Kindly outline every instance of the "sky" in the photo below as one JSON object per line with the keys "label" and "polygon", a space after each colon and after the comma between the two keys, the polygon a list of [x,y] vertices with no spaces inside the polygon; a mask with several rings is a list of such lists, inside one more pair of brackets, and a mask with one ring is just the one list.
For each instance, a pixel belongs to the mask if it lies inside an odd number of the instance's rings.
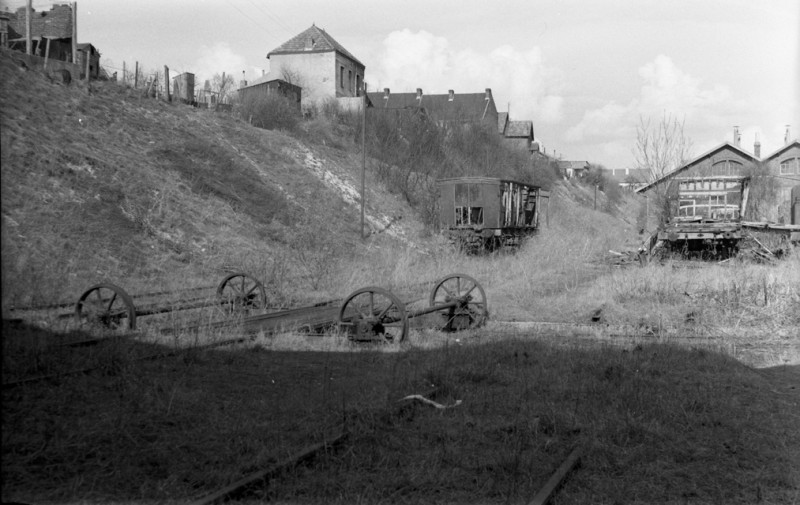
{"label": "sky", "polygon": [[[325,30],[365,65],[368,89],[410,93],[421,87],[426,94],[482,92],[490,87],[499,112],[508,112],[511,120],[532,120],[536,137],[547,153],[568,160],[584,160],[611,168],[633,168],[637,127],[643,120],[655,125],[665,117],[682,121],[695,157],[733,138],[733,126],[740,127],[742,147],[750,152],[758,134],[763,157],[783,146],[786,127],[790,124],[790,138],[800,138],[800,0],[561,0],[551,1],[511,0],[177,0],[78,0],[78,42],[91,42],[102,54],[101,64],[120,73],[124,62],[130,69],[136,61],[148,71],[169,67],[171,72],[193,72],[198,83],[222,73],[252,80],[269,70],[267,53],[314,24]],[[24,0],[0,0],[0,7],[14,8],[24,5]],[[36,11],[49,10],[53,2],[32,0]]]}

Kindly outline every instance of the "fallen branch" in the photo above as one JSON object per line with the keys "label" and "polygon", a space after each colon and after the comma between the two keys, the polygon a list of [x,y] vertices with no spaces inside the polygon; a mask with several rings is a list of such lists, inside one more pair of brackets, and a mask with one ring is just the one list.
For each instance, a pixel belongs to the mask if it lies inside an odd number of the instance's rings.
{"label": "fallen branch", "polygon": [[451,408],[460,405],[462,402],[462,400],[457,400],[451,405],[444,405],[431,400],[426,398],[421,395],[417,394],[418,395],[409,395],[398,401],[412,400],[416,400],[420,402],[431,406],[438,409],[442,409]]}

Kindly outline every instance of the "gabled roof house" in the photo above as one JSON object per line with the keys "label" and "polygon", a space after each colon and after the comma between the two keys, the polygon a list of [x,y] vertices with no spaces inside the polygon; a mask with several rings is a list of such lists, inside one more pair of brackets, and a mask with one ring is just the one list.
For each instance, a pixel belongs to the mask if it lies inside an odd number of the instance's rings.
{"label": "gabled roof house", "polygon": [[302,88],[302,107],[307,110],[316,106],[329,99],[361,96],[366,66],[323,29],[313,25],[266,54],[270,62],[270,72],[250,85],[254,85],[279,79]]}

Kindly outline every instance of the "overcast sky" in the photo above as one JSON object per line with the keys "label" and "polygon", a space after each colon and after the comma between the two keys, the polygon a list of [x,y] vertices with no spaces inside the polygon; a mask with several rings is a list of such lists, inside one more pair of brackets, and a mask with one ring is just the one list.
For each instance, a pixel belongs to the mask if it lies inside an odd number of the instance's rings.
{"label": "overcast sky", "polygon": [[[121,69],[123,61],[153,70],[168,65],[173,72],[194,72],[199,82],[222,71],[252,80],[270,67],[265,54],[314,24],[324,29],[366,65],[366,80],[371,91],[388,87],[394,92],[409,92],[421,87],[425,93],[478,92],[491,87],[499,112],[509,111],[512,120],[533,120],[535,135],[549,153],[573,160],[585,160],[614,168],[630,167],[639,117],[659,120],[665,113],[683,120],[696,156],[731,138],[734,124],[740,126],[743,147],[752,152],[755,133],[759,134],[764,156],[783,146],[786,125],[791,125],[791,138],[800,137],[800,0],[564,0],[556,1],[504,0],[277,0],[78,0],[78,40],[93,43],[102,54],[102,63]],[[35,10],[49,10],[52,2],[33,0]],[[23,0],[0,0],[12,9],[25,4]]]}

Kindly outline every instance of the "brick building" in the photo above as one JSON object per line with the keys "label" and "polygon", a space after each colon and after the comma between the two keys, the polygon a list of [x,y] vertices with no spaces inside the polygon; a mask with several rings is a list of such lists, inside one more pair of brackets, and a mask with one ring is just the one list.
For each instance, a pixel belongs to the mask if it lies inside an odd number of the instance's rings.
{"label": "brick building", "polygon": [[[793,218],[792,190],[800,185],[800,141],[790,140],[787,132],[784,145],[769,156],[760,159],[760,143],[755,140],[753,154],[745,150],[740,146],[740,136],[737,128],[734,132],[734,143],[725,142],[654,181],[637,190],[639,194],[660,189],[668,197],[671,216],[713,218],[727,215],[748,220],[790,224]],[[734,209],[742,203],[743,198],[745,203],[744,216],[732,216]]]}
{"label": "brick building", "polygon": [[[31,10],[31,30],[32,54],[50,61],[56,61],[76,63],[80,69],[80,79],[85,77],[87,58],[89,59],[89,75],[95,79],[101,75],[100,62],[100,52],[90,43],[75,43],[76,58],[73,62],[73,51],[74,15],[71,4],[56,4],[48,11],[39,11]],[[7,21],[7,44],[10,49],[26,52],[26,7],[19,7],[15,13],[6,13]]]}

